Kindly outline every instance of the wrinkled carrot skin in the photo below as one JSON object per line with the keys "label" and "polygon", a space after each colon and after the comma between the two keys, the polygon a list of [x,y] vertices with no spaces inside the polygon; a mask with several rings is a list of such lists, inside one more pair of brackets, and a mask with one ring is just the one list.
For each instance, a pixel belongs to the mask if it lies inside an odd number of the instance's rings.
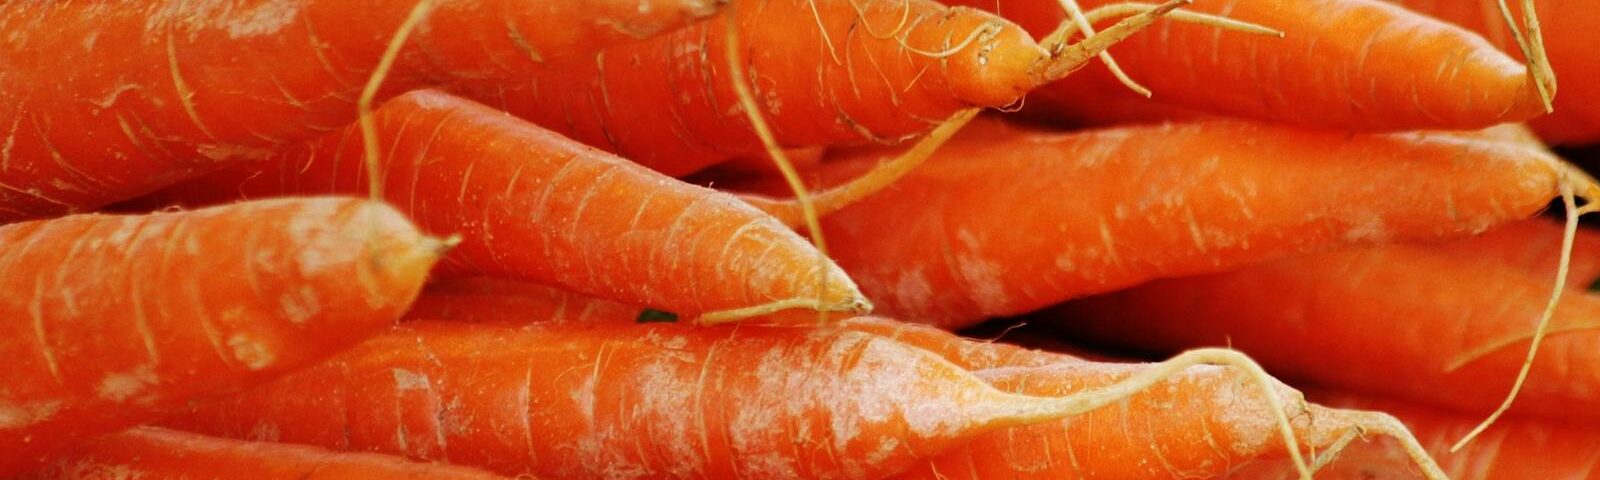
{"label": "wrinkled carrot skin", "polygon": [[[1600,15],[1595,14],[1593,3],[1582,0],[1539,0],[1535,2],[1543,34],[1545,48],[1560,85],[1559,92],[1555,97],[1554,110],[1550,115],[1534,119],[1530,123],[1546,141],[1556,144],[1577,144],[1600,143],[1600,89],[1592,79],[1600,75],[1600,56],[1596,56],[1594,50],[1600,30]],[[1442,0],[1387,0],[1412,10],[1451,22],[1479,32],[1504,51],[1517,58],[1523,58],[1494,2],[1477,2]],[[1508,2],[1519,19],[1522,19],[1521,2]]]}
{"label": "wrinkled carrot skin", "polygon": [[[827,145],[868,140],[891,141],[924,132],[954,112],[972,106],[1001,107],[1015,102],[1038,82],[1032,75],[1046,54],[1025,32],[1005,20],[971,9],[950,9],[932,1],[775,0],[735,5],[706,22],[645,41],[605,49],[593,58],[553,64],[519,86],[490,85],[469,90],[474,96],[578,140],[611,151],[672,176],[681,176],[734,156],[761,151],[761,144],[746,122],[733,91],[724,44],[728,20],[737,23],[754,94],[781,144],[793,146]],[[942,58],[908,50],[901,43],[928,52],[959,50]],[[866,32],[869,25],[878,35],[898,31],[894,38],[878,39]],[[978,31],[986,32],[967,44],[963,41]],[[866,10],[859,14],[851,3],[858,3]]]}
{"label": "wrinkled carrot skin", "polygon": [[[1450,373],[1446,370],[1453,360],[1483,345],[1532,333],[1547,302],[1552,279],[1411,246],[1390,246],[1374,249],[1316,255],[1218,275],[1157,281],[1119,293],[1072,302],[1047,315],[1081,337],[1154,351],[1178,350],[1203,345],[1230,345],[1258,359],[1264,366],[1285,376],[1354,391],[1389,395],[1481,415],[1499,405],[1525,358],[1527,342],[1516,343]],[[1548,336],[1511,412],[1565,419],[1600,419],[1588,405],[1600,404],[1600,369],[1590,360],[1598,335],[1591,331]],[[1600,297],[1567,294],[1556,309],[1552,328],[1575,323],[1592,324],[1600,315]]]}
{"label": "wrinkled carrot skin", "polygon": [[1016,425],[1015,400],[934,354],[874,335],[831,328],[586,324],[481,325],[411,322],[327,362],[252,391],[212,403],[172,418],[169,426],[235,438],[267,438],[343,450],[376,451],[483,468],[509,475],[529,473],[554,478],[597,478],[623,471],[647,477],[738,478],[875,478],[907,468],[921,453],[941,450],[985,431]]}
{"label": "wrinkled carrot skin", "polygon": [[[1450,446],[1482,421],[1481,417],[1445,411],[1419,404],[1359,396],[1347,393],[1310,392],[1319,403],[1351,408],[1376,409],[1394,414],[1408,426],[1449,475],[1456,480],[1539,479],[1600,480],[1600,436],[1591,424],[1564,424],[1524,419],[1503,419],[1458,452],[1449,452]],[[1361,478],[1358,473],[1402,469],[1407,460],[1368,448],[1349,450],[1339,461],[1319,473],[1330,478]]]}
{"label": "wrinkled carrot skin", "polygon": [[[816,298],[819,265],[828,268],[828,298],[839,299],[860,295],[840,268],[821,259],[815,249],[795,232],[734,197],[674,180],[479,104],[435,91],[417,90],[395,98],[375,112],[382,149],[386,198],[429,230],[462,234],[463,242],[451,252],[440,270],[440,275],[500,276],[558,286],[599,297],[689,314],[755,305],[792,297]],[[239,167],[170,188],[140,201],[144,205],[221,203],[244,197],[329,193],[362,194],[369,189],[359,132],[351,126],[307,146],[257,164]]]}
{"label": "wrinkled carrot skin", "polygon": [[[1234,122],[1215,122],[1102,130],[1082,133],[1036,132],[992,122],[975,124],[899,183],[823,219],[826,236],[836,244],[830,252],[886,315],[949,327],[967,326],[986,318],[1024,313],[1079,296],[1115,290],[1156,278],[1214,272],[1291,255],[1350,245],[1457,237],[1534,214],[1557,194],[1555,158],[1513,145],[1422,134],[1353,136]],[[866,153],[825,163],[823,183],[834,183],[874,166],[882,154]]]}
{"label": "wrinkled carrot skin", "polygon": [[157,480],[186,480],[202,478],[212,480],[403,480],[407,479],[468,480],[496,480],[504,477],[469,468],[411,462],[400,458],[373,454],[337,453],[316,448],[283,444],[234,441],[150,427],[141,427],[93,440],[40,470],[24,475],[20,480],[96,480],[119,479]]}
{"label": "wrinkled carrot skin", "polygon": [[[26,1],[7,3],[0,18],[0,154],[0,222],[84,210],[143,193],[236,161],[260,159],[283,146],[309,139],[355,120],[356,95],[414,2],[370,0],[232,0],[205,2],[56,2]],[[579,55],[607,45],[664,31],[713,12],[712,0],[658,0],[558,1],[442,1],[405,49],[388,89],[389,95],[424,84],[467,79],[516,79],[542,64],[534,56]]]}
{"label": "wrinkled carrot skin", "polygon": [[420,288],[429,267],[437,258],[437,243],[426,239],[393,209],[348,199],[300,199],[249,203],[187,212],[132,216],[80,215],[0,227],[0,244],[9,245],[0,264],[0,319],[0,352],[10,363],[0,371],[0,452],[0,474],[13,473],[64,442],[125,427],[196,397],[238,390],[321,359],[372,334],[395,321]]}
{"label": "wrinkled carrot skin", "polygon": [[[1437,253],[1449,256],[1461,262],[1480,262],[1499,266],[1548,282],[1556,278],[1562,244],[1562,224],[1547,218],[1538,218],[1512,223],[1477,236],[1446,242],[1430,244],[1426,248]],[[1579,228],[1576,236],[1566,287],[1573,291],[1588,291],[1600,277],[1600,233],[1591,228]]]}
{"label": "wrinkled carrot skin", "polygon": [[[1347,131],[1385,131],[1423,129],[1476,129],[1499,123],[1525,120],[1544,114],[1544,108],[1524,66],[1473,32],[1375,0],[1219,0],[1196,2],[1185,10],[1220,15],[1284,31],[1284,38],[1219,30],[1212,26],[1165,21],[1109,50],[1126,72],[1154,92],[1153,105],[1165,104],[1287,124]],[[1064,117],[1083,121],[1132,120],[1129,114],[1107,115],[1114,106],[1139,103],[1139,97],[1115,81],[1104,66],[1097,64],[1031,94],[1029,101]],[[951,3],[993,10],[1020,23],[1036,36],[1050,32],[1065,15],[1056,0],[955,0]],[[1183,112],[1150,105],[1138,113],[1160,115]],[[1078,1],[1085,10],[1117,2],[1112,0]]]}

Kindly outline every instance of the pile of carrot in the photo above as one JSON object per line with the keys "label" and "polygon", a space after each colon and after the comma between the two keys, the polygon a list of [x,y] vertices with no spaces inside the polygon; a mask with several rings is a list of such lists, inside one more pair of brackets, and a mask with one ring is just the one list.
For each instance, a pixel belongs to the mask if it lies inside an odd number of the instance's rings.
{"label": "pile of carrot", "polygon": [[30,479],[973,479],[1588,478],[1600,455],[1600,234],[1580,222],[1600,205],[1600,184],[1575,161],[1600,146],[1600,6],[1577,0],[1155,0],[164,0],[125,2],[0,2],[0,357],[0,478]]}

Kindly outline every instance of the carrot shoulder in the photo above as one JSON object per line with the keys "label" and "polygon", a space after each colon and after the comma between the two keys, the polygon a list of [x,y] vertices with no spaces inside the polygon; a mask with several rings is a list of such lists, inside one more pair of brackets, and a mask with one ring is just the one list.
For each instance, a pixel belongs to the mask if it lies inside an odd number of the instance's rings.
{"label": "carrot shoulder", "polygon": [[[439,92],[420,89],[395,98],[375,112],[383,155],[380,165],[386,198],[432,231],[460,233],[464,240],[441,265],[443,275],[494,275],[554,285],[599,297],[691,315],[789,301],[793,306],[830,311],[846,311],[866,308],[852,280],[792,230],[732,196],[677,181],[484,106]],[[238,167],[167,189],[141,201],[147,207],[167,203],[208,204],[248,197],[317,193],[367,193],[368,180],[360,136],[354,126],[260,163]],[[819,275],[826,275],[826,292],[818,292]]]}
{"label": "carrot shoulder", "polygon": [[[1282,374],[1352,391],[1390,395],[1473,413],[1487,412],[1499,403],[1523,364],[1526,342],[1548,301],[1551,277],[1534,277],[1504,266],[1429,250],[1425,247],[1397,245],[1365,250],[1322,254],[1223,274],[1158,281],[1126,291],[1067,304],[1051,315],[1080,335],[1153,350],[1181,349],[1202,345],[1231,344]],[[1582,406],[1600,404],[1600,373],[1588,359],[1596,343],[1593,318],[1600,317],[1600,298],[1569,292],[1557,307],[1551,330],[1512,412],[1565,419],[1597,419],[1593,409]],[[1483,354],[1479,359],[1461,365],[1469,354]]]}
{"label": "carrot shoulder", "polygon": [[[1376,0],[1210,0],[1195,2],[1187,11],[1216,14],[1284,31],[1282,38],[1219,30],[1205,26],[1162,21],[1147,35],[1134,36],[1109,50],[1123,69],[1154,92],[1154,98],[1145,101],[1117,83],[1102,65],[1089,65],[1083,72],[1038,90],[1029,100],[1036,112],[1088,121],[1127,120],[1130,115],[1109,107],[1135,105],[1150,121],[1188,113],[1155,105],[1167,105],[1297,125],[1339,130],[1372,131],[1481,128],[1498,123],[1531,119],[1546,112],[1528,69],[1474,32]],[[1056,0],[955,0],[957,4],[989,9],[1020,22],[1037,36],[1050,32],[1065,14]],[[1108,0],[1080,0],[1087,10],[1115,2]]]}
{"label": "carrot shoulder", "polygon": [[141,427],[91,440],[39,470],[22,476],[21,480],[102,480],[112,478],[129,478],[143,480],[184,480],[202,478],[213,480],[381,480],[404,479],[472,480],[505,480],[499,476],[470,468],[412,462],[395,457],[358,453],[338,453],[311,447],[261,442],[249,442],[221,439],[151,427]]}
{"label": "carrot shoulder", "polygon": [[[1068,133],[1035,132],[997,124],[975,125],[898,183],[822,219],[826,235],[838,245],[831,253],[886,315],[957,327],[988,317],[1023,313],[1079,296],[1115,290],[1155,278],[1213,272],[1290,255],[1351,245],[1458,237],[1534,214],[1558,194],[1558,182],[1566,168],[1550,155],[1513,145],[1426,134],[1352,136],[1238,122],[1217,121]],[[874,166],[882,154],[864,153],[824,163],[825,184]]]}
{"label": "carrot shoulder", "polygon": [[11,363],[0,371],[0,452],[0,472],[12,473],[71,439],[125,427],[196,397],[237,390],[321,359],[393,323],[415,295],[440,252],[440,244],[423,236],[394,210],[360,201],[337,199],[300,199],[248,203],[187,212],[132,216],[84,215],[0,227],[0,243],[8,246],[0,262],[0,311],[0,353]]}
{"label": "carrot shoulder", "polygon": [[[82,210],[140,194],[234,161],[261,158],[280,147],[308,139],[356,119],[355,97],[414,1],[275,0],[271,1],[226,0],[210,2],[11,2],[0,13],[0,179],[0,222]],[[511,80],[558,56],[584,54],[603,46],[661,32],[713,13],[718,2],[703,0],[636,0],[572,1],[494,0],[444,3],[432,12],[403,56],[390,94],[422,84],[470,78]]]}

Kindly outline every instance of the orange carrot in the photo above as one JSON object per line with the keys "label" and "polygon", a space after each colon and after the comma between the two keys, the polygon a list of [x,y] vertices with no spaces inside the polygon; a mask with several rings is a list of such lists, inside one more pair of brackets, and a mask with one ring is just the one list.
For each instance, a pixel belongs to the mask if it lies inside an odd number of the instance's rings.
{"label": "orange carrot", "polygon": [[[1478,419],[1417,404],[1338,393],[1310,392],[1317,401],[1339,406],[1381,410],[1395,414],[1417,435],[1453,480],[1526,479],[1559,479],[1588,480],[1600,478],[1595,466],[1600,463],[1600,436],[1591,424],[1562,424],[1532,420],[1508,419],[1486,431],[1480,440],[1457,452],[1449,452],[1450,444],[1473,428]],[[1332,478],[1362,478],[1360,472],[1395,470],[1394,465],[1403,459],[1394,458],[1386,452],[1351,448],[1345,455],[1346,459],[1321,472]]]}
{"label": "orange carrot", "polygon": [[83,215],[0,227],[0,245],[8,245],[0,265],[0,315],[0,354],[12,362],[0,372],[0,452],[0,475],[9,475],[71,439],[125,427],[196,397],[237,390],[323,358],[394,322],[412,299],[441,250],[439,242],[423,237],[393,209],[358,201],[335,199],[301,199],[250,203],[187,212],[132,216]]}
{"label": "orange carrot", "polygon": [[203,478],[214,480],[392,480],[397,479],[492,480],[505,478],[470,468],[416,463],[393,457],[371,454],[337,453],[315,448],[271,443],[258,443],[219,439],[149,427],[142,427],[96,439],[38,471],[23,476],[21,480],[96,480],[119,479],[158,480],[185,480]]}
{"label": "orange carrot", "polygon": [[[1460,262],[1480,262],[1499,266],[1522,273],[1536,279],[1550,279],[1556,276],[1562,245],[1563,225],[1543,218],[1511,223],[1481,235],[1448,242],[1429,244],[1427,248],[1436,253],[1449,256]],[[1600,277],[1600,233],[1590,228],[1579,228],[1576,238],[1566,287],[1571,290],[1594,290],[1593,286]]]}
{"label": "orange carrot", "polygon": [[[534,319],[543,322],[561,323],[572,322],[627,322],[638,321],[644,309],[541,285],[490,278],[461,278],[430,283],[406,313],[405,320],[443,320],[466,323],[509,323]],[[655,315],[667,315],[666,311]]]}
{"label": "orange carrot", "polygon": [[[558,478],[591,478],[628,472],[632,475],[718,478],[763,477],[875,478],[907,468],[921,455],[942,450],[986,431],[1072,416],[1146,388],[1168,374],[1208,360],[1240,360],[1224,352],[1202,352],[1175,359],[1118,385],[1076,396],[1038,397],[1001,393],[939,355],[878,336],[835,328],[762,327],[704,328],[606,323],[487,326],[414,321],[326,363],[245,394],[202,406],[171,421],[172,426],[237,438],[256,438],[264,431],[281,441],[393,453],[420,459],[444,459],[508,474],[530,473]],[[1275,406],[1266,410],[1292,439],[1287,417]]]}
{"label": "orange carrot", "polygon": [[[1377,131],[1420,129],[1476,129],[1503,122],[1530,119],[1547,112],[1530,70],[1473,32],[1375,0],[1220,0],[1198,2],[1188,11],[1217,14],[1283,31],[1283,39],[1160,21],[1149,34],[1136,36],[1109,50],[1129,75],[1155,92],[1142,113],[1163,118],[1170,114],[1163,104],[1284,123],[1340,130]],[[1126,119],[1131,114],[1111,111],[1115,106],[1140,103],[1137,96],[1117,83],[1105,68],[1095,65],[1058,83],[1040,89],[1028,100],[1037,110],[1083,121],[1107,120],[1110,114]],[[1065,16],[1058,0],[954,0],[954,4],[990,9],[1019,22],[1036,36],[1051,31]],[[1082,0],[1078,3],[1090,9],[1116,3],[1112,0]]]}
{"label": "orange carrot", "polygon": [[[1398,245],[1366,250],[1322,254],[1224,274],[1159,281],[1118,293],[1069,303],[1049,315],[1084,337],[1157,351],[1226,344],[1247,352],[1282,374],[1352,391],[1379,393],[1445,406],[1471,413],[1486,412],[1499,402],[1524,361],[1522,347],[1548,301],[1550,280],[1497,265],[1428,250],[1423,247]],[[1600,418],[1582,405],[1600,405],[1600,371],[1584,356],[1597,342],[1595,331],[1564,331],[1591,326],[1600,314],[1600,296],[1567,294],[1556,309],[1551,332],[1512,411],[1558,418]]]}
{"label": "orange carrot", "polygon": [[[381,171],[386,197],[431,230],[461,233],[466,240],[448,256],[441,272],[446,275],[494,275],[538,282],[627,303],[650,306],[713,321],[729,310],[801,307],[826,311],[864,310],[866,306],[852,281],[832,262],[820,262],[817,251],[789,228],[728,195],[676,181],[486,107],[439,92],[420,89],[391,100],[375,113],[383,152]],[[353,126],[261,163],[233,169],[170,188],[140,202],[147,207],[166,203],[207,204],[247,197],[313,193],[360,193],[368,191],[364,154]],[[818,292],[818,277],[826,274],[826,292]]]}
{"label": "orange carrot", "polygon": [[1065,75],[1106,47],[1130,35],[1184,2],[1171,2],[1124,19],[1122,23],[1080,43],[1066,46],[1060,39],[1046,39],[1042,45],[1005,20],[970,9],[951,9],[932,1],[778,0],[733,6],[706,22],[652,39],[605,49],[592,58],[553,64],[522,85],[490,84],[467,88],[471,95],[579,140],[612,151],[672,176],[687,174],[728,158],[762,150],[738,106],[724,52],[728,22],[733,22],[762,117],[770,119],[774,136],[785,146],[827,145],[865,140],[890,142],[919,134],[964,108],[1011,106],[1033,87]]}
{"label": "orange carrot", "polygon": [[[0,221],[77,211],[128,198],[238,160],[258,159],[277,149],[354,121],[356,95],[413,1],[227,0],[204,2],[12,2],[0,16],[0,166]],[[420,85],[467,79],[518,79],[550,58],[585,54],[606,45],[658,33],[713,13],[720,0],[653,0],[555,1],[493,0],[445,3],[424,20],[411,47],[405,50],[390,94]]]}
{"label": "orange carrot", "polygon": [[[1568,168],[1549,155],[1514,145],[1427,134],[1352,136],[1233,122],[1138,127],[1071,134],[1029,131],[992,123],[974,126],[897,185],[824,218],[825,233],[839,244],[832,254],[885,314],[945,326],[964,326],[985,318],[1023,313],[1075,297],[1114,290],[1155,278],[1220,271],[1246,264],[1345,245],[1457,237],[1531,215],[1558,193],[1558,179]],[[819,171],[828,183],[872,166],[880,154],[868,153],[830,161]]]}
{"label": "orange carrot", "polygon": [[[1544,32],[1543,38],[1550,64],[1559,78],[1565,79],[1555,100],[1552,114],[1532,120],[1531,125],[1548,141],[1559,144],[1579,144],[1600,142],[1600,88],[1591,80],[1600,75],[1600,58],[1594,54],[1594,45],[1600,41],[1596,36],[1600,29],[1600,15],[1596,15],[1593,3],[1582,0],[1535,0],[1536,10]],[[1387,0],[1413,10],[1460,25],[1481,33],[1504,51],[1519,57],[1522,53],[1495,3],[1445,0]],[[1512,9],[1522,16],[1522,2],[1510,2]]]}

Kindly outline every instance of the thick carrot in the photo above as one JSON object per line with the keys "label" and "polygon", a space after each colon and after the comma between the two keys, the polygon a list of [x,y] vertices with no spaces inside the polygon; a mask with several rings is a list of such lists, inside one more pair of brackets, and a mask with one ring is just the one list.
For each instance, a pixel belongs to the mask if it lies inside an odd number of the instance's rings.
{"label": "thick carrot", "polygon": [[[760,327],[686,328],[678,325],[556,324],[489,326],[415,321],[326,363],[248,393],[203,406],[171,420],[172,426],[237,438],[271,438],[334,448],[378,451],[481,467],[507,474],[531,473],[559,478],[592,478],[628,472],[633,475],[720,478],[877,478],[909,467],[919,455],[942,450],[983,432],[1074,415],[1148,387],[1165,375],[1203,361],[1238,358],[1214,351],[1179,358],[1128,382],[1079,396],[1036,397],[1002,393],[937,355],[884,337],[836,328]],[[1281,410],[1270,407],[1280,425],[1290,427]]]}
{"label": "thick carrot", "polygon": [[865,139],[888,142],[919,134],[960,110],[973,107],[1004,107],[1018,102],[1026,92],[1048,80],[1063,76],[1109,45],[1129,36],[1178,4],[1172,3],[1125,19],[1123,24],[1073,46],[1051,38],[1042,46],[1010,22],[972,9],[948,8],[933,1],[775,0],[734,6],[708,21],[645,41],[604,49],[592,59],[575,60],[549,66],[523,85],[492,84],[469,88],[471,95],[584,142],[620,154],[669,175],[684,175],[731,157],[761,151],[762,146],[741,114],[723,53],[728,22],[734,22],[756,99],[779,142],[789,146],[828,145]]}
{"label": "thick carrot", "polygon": [[[1343,130],[1469,129],[1533,118],[1547,112],[1530,70],[1474,32],[1375,0],[1220,0],[1199,2],[1187,10],[1221,15],[1282,30],[1282,39],[1172,22],[1159,22],[1148,35],[1135,36],[1109,50],[1130,76],[1149,87],[1155,95],[1138,114],[1155,115],[1147,121],[1185,113],[1158,106],[1168,105],[1298,125]],[[1138,96],[1119,85],[1104,67],[1092,65],[1083,72],[1038,90],[1028,99],[1034,110],[1083,121],[1126,120],[1134,114],[1108,111],[1119,105],[1139,104]],[[952,0],[954,4],[990,9],[1017,21],[1037,36],[1053,30],[1065,15],[1057,0]],[[1110,0],[1079,0],[1080,5],[1092,9],[1117,2]]]}
{"label": "thick carrot", "polygon": [[187,212],[132,216],[83,215],[0,227],[0,244],[9,246],[0,260],[0,322],[0,355],[12,362],[0,372],[0,458],[0,474],[14,473],[66,441],[127,426],[196,397],[237,390],[318,360],[356,342],[393,322],[417,293],[428,270],[441,252],[441,244],[420,235],[402,216],[387,207],[345,199],[300,199],[249,203]]}
{"label": "thick carrot", "polygon": [[[1594,54],[1594,46],[1600,39],[1600,15],[1596,15],[1593,4],[1582,0],[1535,0],[1536,10],[1544,32],[1544,46],[1556,75],[1565,81],[1561,82],[1560,94],[1555,97],[1554,110],[1550,115],[1532,120],[1531,125],[1548,141],[1559,144],[1600,143],[1600,87],[1590,80],[1600,74],[1600,58]],[[1504,51],[1520,58],[1521,52],[1494,2],[1475,2],[1444,0],[1387,0],[1404,7],[1478,31]],[[1523,1],[1509,3],[1520,16]]]}
{"label": "thick carrot", "polygon": [[[1451,478],[1459,480],[1523,479],[1558,479],[1589,480],[1600,478],[1600,435],[1591,424],[1564,424],[1534,420],[1508,419],[1487,430],[1479,440],[1456,452],[1449,452],[1451,444],[1475,426],[1477,418],[1413,403],[1359,396],[1347,393],[1314,392],[1310,395],[1318,401],[1337,406],[1381,410],[1392,413],[1404,422],[1421,440]],[[1390,470],[1400,461],[1386,452],[1352,448],[1346,455],[1350,459],[1335,464],[1324,472],[1331,478],[1361,478],[1358,472]]]}
{"label": "thick carrot", "polygon": [[[277,148],[313,137],[355,119],[355,96],[413,2],[374,0],[227,0],[202,2],[9,2],[0,13],[0,153],[0,221],[82,210],[143,193],[237,160],[260,159]],[[546,57],[581,55],[604,46],[662,32],[715,12],[720,0],[648,0],[560,1],[493,0],[442,2],[423,23],[398,65],[390,94],[420,85],[465,79],[509,81],[540,67]]]}
{"label": "thick carrot", "polygon": [[[833,311],[865,310],[866,306],[853,282],[791,229],[728,195],[674,180],[484,106],[436,91],[420,90],[392,99],[375,113],[383,153],[381,168],[386,197],[430,230],[462,233],[464,241],[446,260],[440,272],[446,275],[495,275],[539,282],[596,296],[688,315],[709,314],[765,305]],[[365,193],[368,187],[362,146],[354,126],[267,161],[236,168],[173,187],[140,201],[143,205],[219,203],[245,197],[314,193]],[[817,292],[820,275],[826,275],[826,292]]]}
{"label": "thick carrot", "polygon": [[142,427],[92,440],[40,470],[22,476],[20,480],[105,480],[116,479],[159,480],[186,480],[203,478],[213,480],[389,480],[412,479],[464,480],[495,480],[503,477],[470,468],[418,463],[398,458],[372,454],[338,453],[311,447],[219,439],[150,427]]}
{"label": "thick carrot", "polygon": [[[1159,351],[1226,343],[1249,353],[1282,374],[1348,390],[1387,394],[1474,413],[1485,412],[1497,405],[1523,363],[1523,349],[1549,298],[1550,277],[1533,277],[1505,267],[1410,246],[1390,246],[1374,249],[1316,255],[1230,273],[1159,281],[1114,294],[1068,303],[1049,315],[1083,337]],[[1597,339],[1595,331],[1564,332],[1592,325],[1600,313],[1600,297],[1568,293],[1556,309],[1551,332],[1512,411],[1558,418],[1600,418],[1582,405],[1600,405],[1600,372],[1589,358]],[[1460,365],[1468,355],[1485,355]]]}
{"label": "thick carrot", "polygon": [[[993,123],[975,125],[898,184],[824,218],[825,233],[839,245],[831,253],[887,315],[947,326],[963,326],[984,318],[1023,313],[1079,296],[1114,290],[1155,278],[1219,271],[1294,254],[1348,245],[1461,236],[1531,215],[1558,194],[1558,179],[1568,168],[1549,155],[1514,145],[1427,134],[1352,136],[1233,122],[1211,122],[1105,130],[1073,134],[1030,131]],[[881,154],[868,153],[827,162],[820,171],[828,183],[871,167]]]}

